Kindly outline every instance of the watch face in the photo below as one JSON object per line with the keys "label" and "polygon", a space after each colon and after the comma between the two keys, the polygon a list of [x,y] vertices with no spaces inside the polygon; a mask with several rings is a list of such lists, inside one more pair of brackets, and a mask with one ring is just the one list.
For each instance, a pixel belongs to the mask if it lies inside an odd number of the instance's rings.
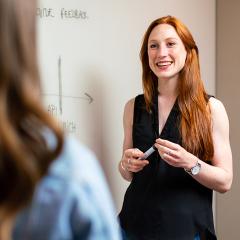
{"label": "watch face", "polygon": [[201,167],[200,164],[198,164],[192,168],[191,171],[192,175],[197,175],[199,172]]}

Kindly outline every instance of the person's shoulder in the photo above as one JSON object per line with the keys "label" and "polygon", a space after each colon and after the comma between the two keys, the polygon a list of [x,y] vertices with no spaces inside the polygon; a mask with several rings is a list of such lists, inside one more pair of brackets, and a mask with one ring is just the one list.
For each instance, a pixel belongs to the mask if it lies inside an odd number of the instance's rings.
{"label": "person's shoulder", "polygon": [[[87,147],[79,142],[79,140],[72,136],[66,136],[63,149],[61,153],[51,166],[45,182],[48,186],[50,182],[54,182],[60,186],[68,186],[68,194],[73,195],[79,195],[92,193],[97,199],[99,194],[105,195],[108,194],[108,187],[106,179],[103,170],[94,153]],[[81,194],[78,193],[81,192]]]}
{"label": "person's shoulder", "polygon": [[218,99],[214,97],[210,97],[209,100],[209,105],[211,109],[211,111],[218,112],[226,111],[224,106],[222,102]]}
{"label": "person's shoulder", "polygon": [[78,206],[79,213],[74,214],[77,222],[80,213],[81,217],[84,213],[87,219],[90,219],[92,225],[93,231],[92,235],[98,235],[99,239],[101,238],[100,235],[105,236],[107,240],[114,236],[114,239],[118,239],[117,224],[115,220],[115,208],[112,201],[112,197],[109,188],[104,172],[94,153],[90,150],[86,146],[81,144],[76,138],[72,137],[66,137],[66,154],[72,158],[70,170],[71,172],[71,180],[69,186],[72,192],[71,195],[74,196],[76,203]]}
{"label": "person's shoulder", "polygon": [[135,98],[132,98],[128,100],[125,105],[125,109],[128,109],[133,107],[134,106]]}
{"label": "person's shoulder", "polygon": [[95,171],[99,171],[100,167],[97,159],[95,155],[92,150],[89,149],[86,145],[82,144],[79,140],[72,136],[66,136],[63,150],[59,157],[68,164],[69,167],[71,172],[73,178],[74,177],[83,176],[87,174],[88,170],[92,172],[92,173]]}
{"label": "person's shoulder", "polygon": [[83,144],[76,138],[68,135],[69,136],[65,136],[64,144],[64,148],[63,152],[66,154],[71,156],[74,163],[75,162],[84,164],[87,162],[91,163],[96,160],[96,157],[92,150],[90,150],[87,146]]}
{"label": "person's shoulder", "polygon": [[223,124],[228,124],[229,120],[228,119],[227,112],[223,103],[218,99],[214,97],[211,97],[209,100],[210,111],[212,116],[212,118],[215,123],[220,122],[225,123]]}
{"label": "person's shoulder", "polygon": [[63,149],[59,155],[53,162],[50,166],[47,177],[49,177],[53,179],[57,179],[67,181],[68,183],[73,182],[78,182],[78,184],[88,181],[92,179],[91,174],[96,177],[98,176],[102,177],[102,171],[97,159],[94,153],[87,147],[79,142],[75,137],[71,136],[64,136],[64,142]]}
{"label": "person's shoulder", "polygon": [[130,99],[126,102],[125,107],[125,111],[127,110],[131,110],[133,109],[135,104],[143,103],[144,101],[144,95],[142,94],[141,94],[137,95],[137,96]]}

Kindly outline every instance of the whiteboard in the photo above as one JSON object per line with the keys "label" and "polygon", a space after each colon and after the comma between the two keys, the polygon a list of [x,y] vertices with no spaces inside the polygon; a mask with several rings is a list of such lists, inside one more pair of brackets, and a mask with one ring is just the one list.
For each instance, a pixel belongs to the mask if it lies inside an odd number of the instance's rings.
{"label": "whiteboard", "polygon": [[139,51],[144,33],[148,26],[154,19],[167,15],[173,15],[180,19],[188,26],[196,41],[200,51],[200,57],[202,77],[209,93],[215,94],[215,0],[95,0],[40,0],[37,11],[38,27],[38,50],[40,69],[43,86],[44,103],[49,113],[57,117],[60,123],[69,133],[74,135],[83,143],[94,151],[103,167],[112,192],[118,210],[120,209],[127,184],[118,173],[117,166],[121,156],[123,136],[122,117],[125,103],[131,98],[142,92],[141,83],[141,66],[139,58]]}

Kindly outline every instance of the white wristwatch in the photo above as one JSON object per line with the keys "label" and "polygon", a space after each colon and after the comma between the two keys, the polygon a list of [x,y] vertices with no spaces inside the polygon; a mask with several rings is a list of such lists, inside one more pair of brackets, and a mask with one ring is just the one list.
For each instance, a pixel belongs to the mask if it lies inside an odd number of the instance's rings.
{"label": "white wristwatch", "polygon": [[195,167],[194,165],[190,170],[184,169],[186,172],[190,174],[195,176],[196,175],[200,172],[201,168],[201,165],[199,161],[197,159],[196,165],[195,163]]}

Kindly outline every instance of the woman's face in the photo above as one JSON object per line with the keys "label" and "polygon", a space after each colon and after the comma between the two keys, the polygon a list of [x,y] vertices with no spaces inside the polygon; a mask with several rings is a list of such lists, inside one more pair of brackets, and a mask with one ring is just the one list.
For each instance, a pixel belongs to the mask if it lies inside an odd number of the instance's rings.
{"label": "woman's face", "polygon": [[179,73],[182,69],[184,67],[187,53],[184,45],[182,41],[176,32],[174,27],[168,24],[161,24],[153,28],[148,40],[148,52],[149,64],[151,69],[156,76],[160,79],[165,79],[178,78]]}

